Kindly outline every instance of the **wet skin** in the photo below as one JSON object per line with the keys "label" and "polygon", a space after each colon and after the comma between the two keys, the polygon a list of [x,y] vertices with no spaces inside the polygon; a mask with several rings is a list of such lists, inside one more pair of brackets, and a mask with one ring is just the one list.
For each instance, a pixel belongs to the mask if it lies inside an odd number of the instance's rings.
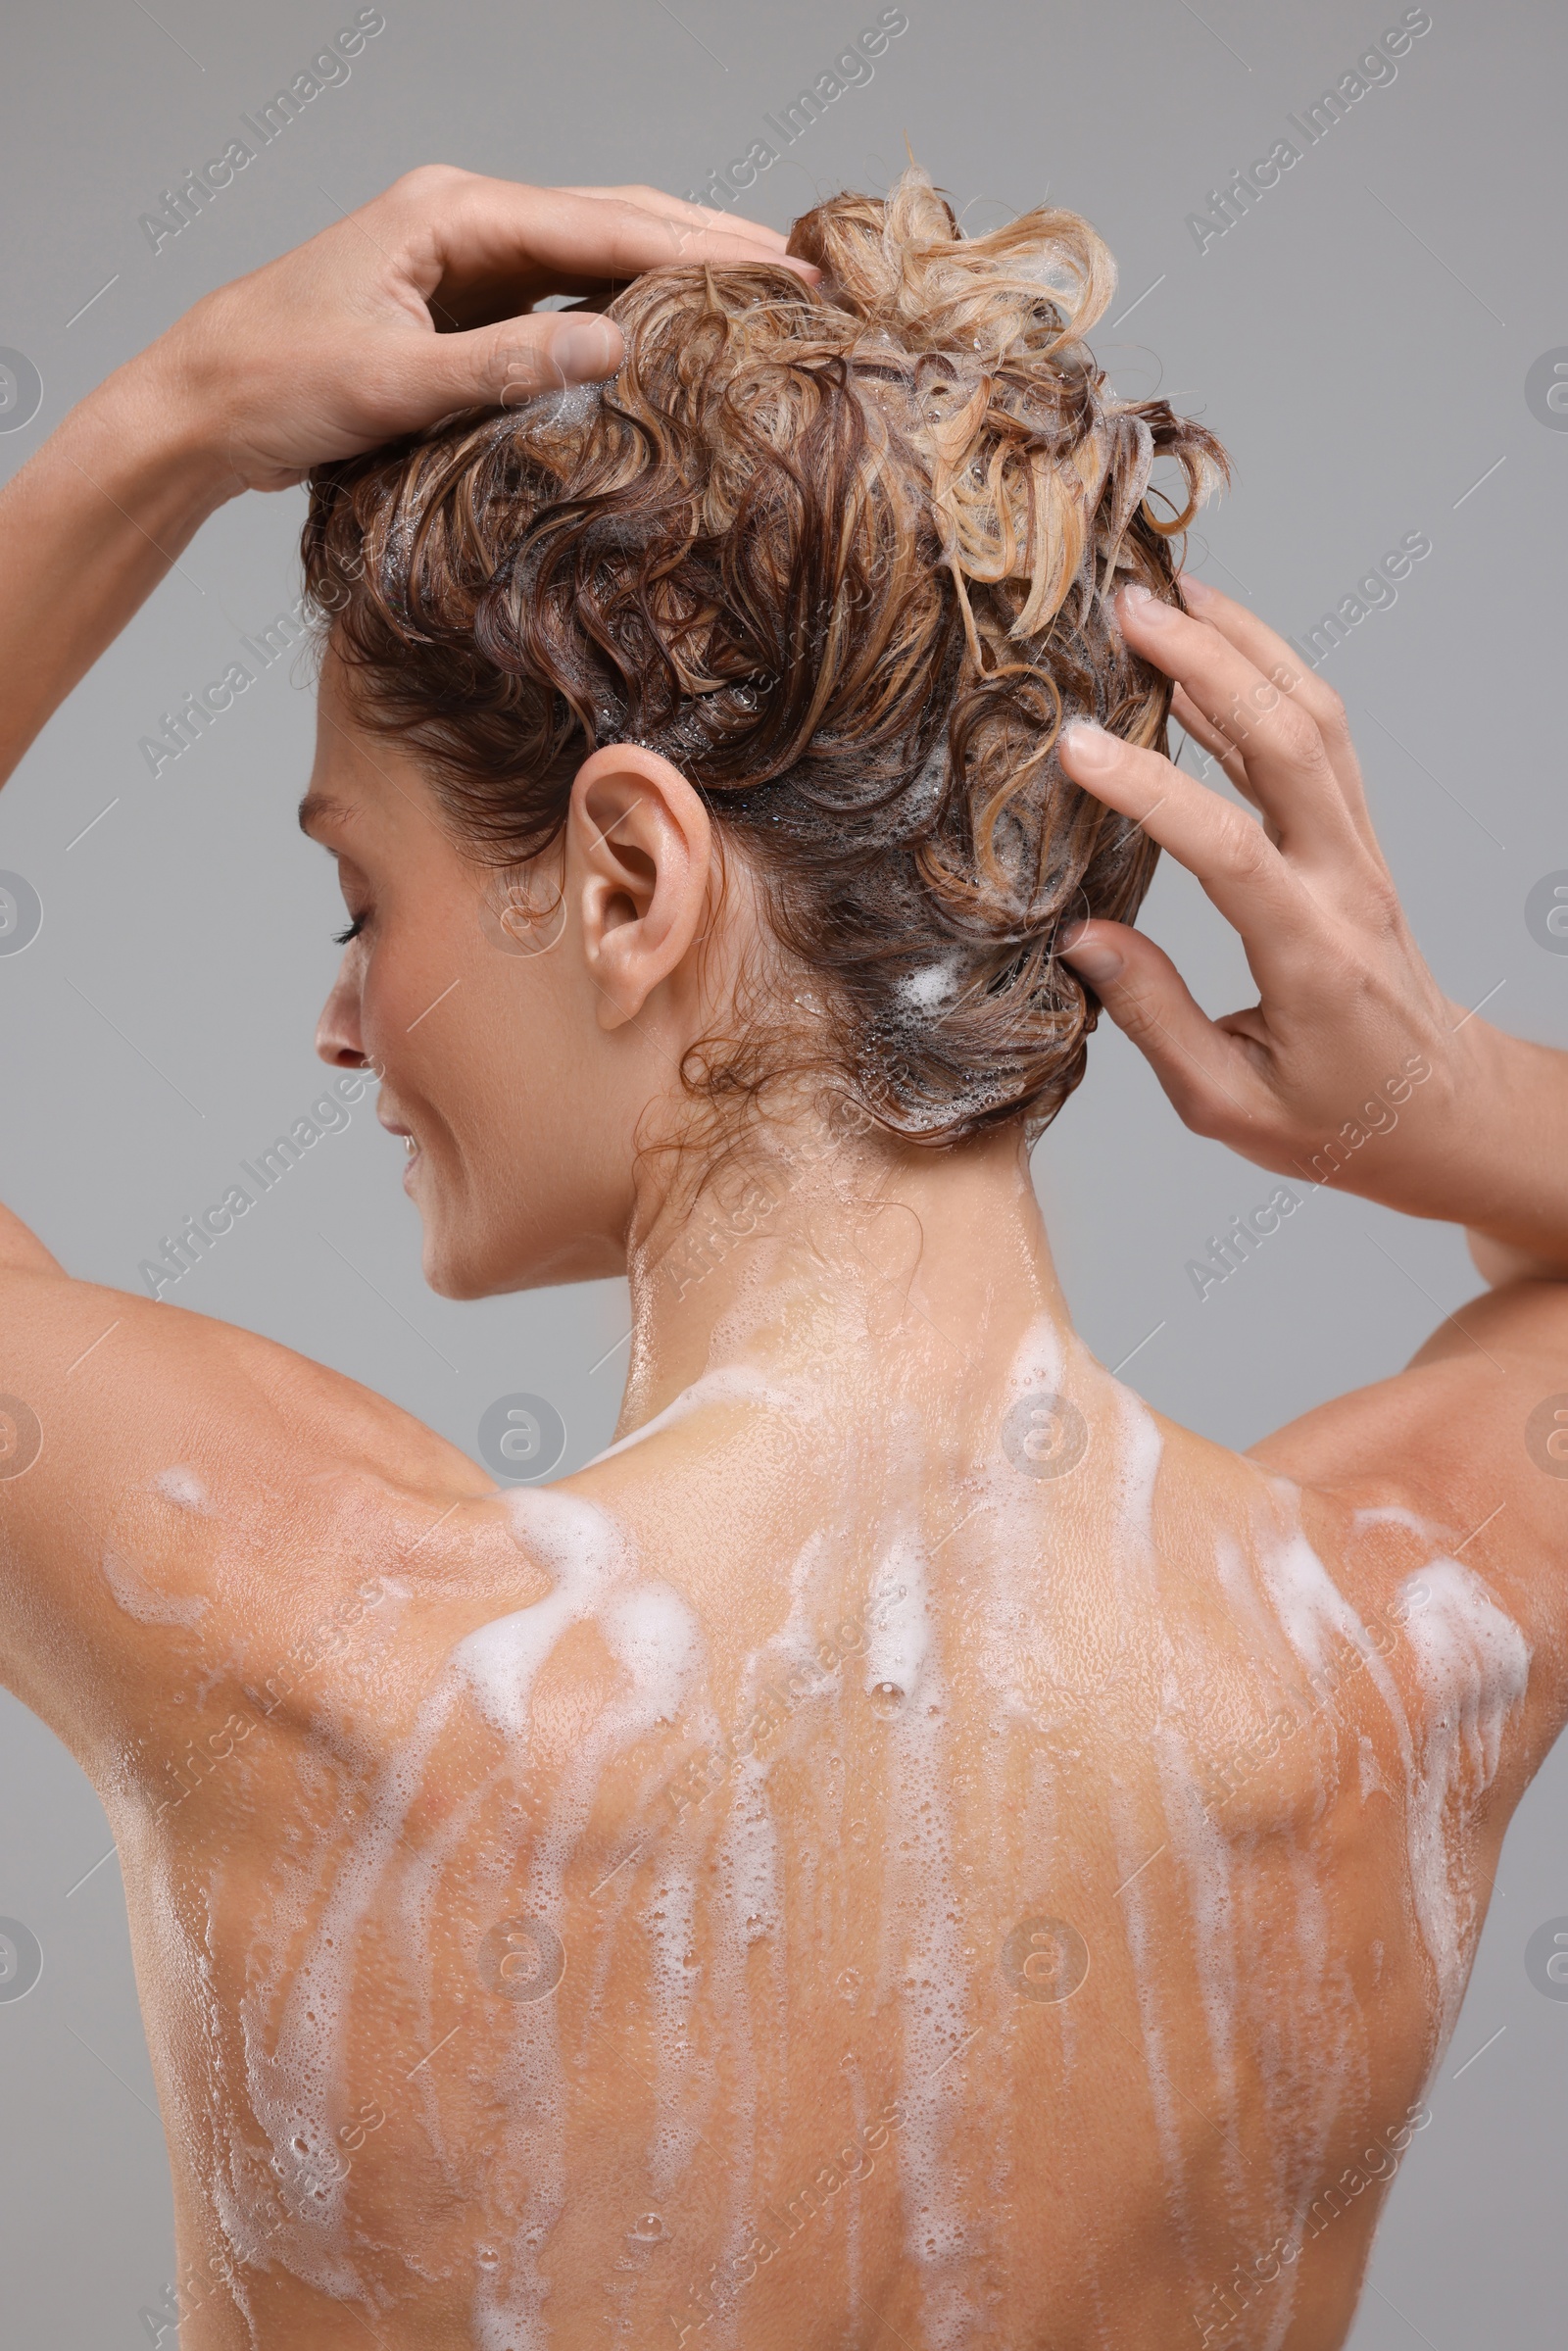
{"label": "wet skin", "polygon": [[[9,1282],[9,1330],[38,1328],[32,1386],[71,1476],[7,1489],[15,1611],[32,1632],[15,1686],[73,1744],[112,1812],[176,2185],[182,2265],[222,2268],[184,2327],[196,2346],[380,2342],[643,2342],[732,2308],[737,2340],[968,2342],[1157,2344],[1181,2336],[1319,2346],[1344,2334],[1376,2211],[1460,1995],[1506,1817],[1562,1717],[1561,1643],[1538,1550],[1496,1527],[1464,1543],[1501,1487],[1392,1477],[1379,1461],[1396,1430],[1429,1470],[1475,1400],[1466,1343],[1248,1460],[1161,1423],[1070,1337],[1029,1196],[999,1164],[972,1180],[994,1237],[916,1273],[873,1234],[820,1267],[772,1233],[726,1259],[713,1367],[668,1419],[558,1487],[496,1497],[475,1468],[385,1403],[260,1340],[40,1271]],[[56,1373],[118,1313],[114,1363],[78,1403]],[[1238,2334],[1215,2324],[1216,2290],[1269,2255]]]}
{"label": "wet skin", "polygon": [[[547,954],[499,947],[485,880],[447,833],[417,763],[363,727],[329,660],[306,824],[338,862],[355,938],[321,1019],[322,1058],[378,1076],[382,1121],[404,1138],[430,1281],[452,1297],[628,1271],[634,1333],[618,1444],[570,1479],[510,1493],[395,1406],[268,1341],[71,1277],[21,1222],[0,1212],[0,1386],[37,1413],[44,1449],[0,1489],[0,1657],[6,1682],[73,1749],[111,1812],[174,2180],[187,2351],[598,2344],[1164,2346],[1185,2340],[1327,2351],[1348,2329],[1376,2216],[1455,2017],[1508,1816],[1568,1714],[1563,1491],[1522,1442],[1530,1413],[1568,1383],[1563,1058],[1458,1017],[1414,953],[1378,857],[1341,710],[1247,612],[1215,598],[1190,616],[1120,615],[1263,823],[1147,754],[1079,739],[1072,771],[1189,864],[1249,947],[1259,1006],[1212,1024],[1149,940],[1094,924],[1069,949],[1192,1124],[1285,1171],[1411,1056],[1430,1073],[1345,1181],[1415,1213],[1470,1223],[1492,1288],[1393,1377],[1236,1455],[1153,1415],[1075,1339],[1016,1132],[943,1154],[894,1149],[802,1101],[704,1198],[655,1190],[634,1150],[646,1116],[678,1112],[669,1072],[765,937],[733,859],[721,907],[708,812],[669,763],[627,744],[584,762],[558,862],[535,879],[564,909]],[[443,413],[450,382],[345,424],[348,332],[330,346],[332,270],[368,267],[348,238],[225,290],[221,340],[266,351],[300,309],[327,322],[313,413],[261,447],[240,387],[187,447],[155,426],[212,340],[191,337],[83,406],[0,501],[0,537],[25,563],[29,594],[0,585],[10,739],[19,750],[154,582],[148,525],[168,552],[201,520],[191,450],[259,482],[330,453],[321,417],[354,446]],[[540,284],[608,275],[596,196],[542,214],[589,241]],[[480,202],[456,176],[377,220],[376,253],[425,208]]]}

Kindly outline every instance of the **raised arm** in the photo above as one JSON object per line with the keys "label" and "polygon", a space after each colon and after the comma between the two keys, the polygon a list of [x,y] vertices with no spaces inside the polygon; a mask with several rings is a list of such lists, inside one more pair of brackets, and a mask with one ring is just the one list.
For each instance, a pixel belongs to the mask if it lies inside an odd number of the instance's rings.
{"label": "raised arm", "polygon": [[609,286],[665,263],[706,259],[728,266],[764,260],[814,276],[806,264],[786,259],[778,232],[644,189],[541,189],[427,166],[295,251],[210,295],[78,405],[0,494],[0,777],[8,775],[49,716],[128,620],[213,511],[243,490],[287,488],[318,465],[399,437],[465,408],[513,402],[540,389],[607,376],[622,356],[618,328],[594,313],[532,312],[550,294],[601,299]]}
{"label": "raised arm", "polygon": [[[281,489],[321,464],[413,431],[453,413],[608,374],[622,357],[620,332],[592,307],[616,282],[671,262],[764,263],[815,276],[776,232],[642,189],[533,189],[435,167],[418,171],[300,249],[208,297],[75,409],[0,496],[0,775],[4,775],[217,507],[245,488]],[[413,1542],[455,1501],[488,1490],[481,1472],[393,1407],[269,1343],[167,1305],[74,1281],[18,1218],[0,1207],[0,1677],[89,1761],[144,1728],[155,1672],[168,1670],[172,1627],[206,1622],[216,1523],[237,1528],[259,1496],[303,1544],[296,1578],[320,1574],[311,1549],[330,1473],[402,1493]],[[116,1600],[108,1561],[157,1559],[175,1593]],[[533,312],[552,293],[585,297],[588,315]],[[194,1480],[213,1506],[185,1506]]]}
{"label": "raised arm", "polygon": [[1216,1020],[1200,1010],[1169,957],[1142,932],[1104,921],[1082,925],[1062,951],[1148,1059],[1185,1124],[1271,1169],[1468,1228],[1473,1257],[1494,1291],[1448,1317],[1402,1374],[1320,1407],[1252,1449],[1265,1464],[1314,1487],[1370,1487],[1435,1509],[1471,1565],[1501,1586],[1542,1655],[1535,1753],[1568,1715],[1568,1468],[1554,1409],[1568,1398],[1568,1053],[1509,1037],[1444,995],[1416,948],[1374,835],[1343,704],[1263,623],[1222,594],[1184,580],[1190,612],[1124,594],[1120,616],[1129,641],[1176,681],[1174,716],[1216,759],[1260,821],[1158,756],[1085,726],[1072,730],[1062,763],[1087,792],[1136,819],[1193,874],[1243,940],[1259,1002]]}

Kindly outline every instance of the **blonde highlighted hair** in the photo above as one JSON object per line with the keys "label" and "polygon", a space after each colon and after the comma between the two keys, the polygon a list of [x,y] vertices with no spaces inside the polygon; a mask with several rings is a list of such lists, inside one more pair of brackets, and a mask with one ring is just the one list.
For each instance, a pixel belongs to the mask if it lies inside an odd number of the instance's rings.
{"label": "blonde highlighted hair", "polygon": [[[1016,1117],[1038,1132],[1080,1079],[1097,1004],[1054,951],[1062,927],[1089,914],[1130,920],[1154,869],[1154,846],[1066,778],[1055,757],[1063,725],[1081,714],[1133,742],[1163,748],[1171,688],[1121,640],[1110,600],[1129,579],[1177,598],[1172,541],[1226,466],[1218,442],[1162,401],[1117,400],[1083,341],[1114,290],[1114,266],[1096,232],[1072,213],[1042,209],[970,239],[923,171],[909,169],[885,199],[843,193],[796,221],[789,247],[823,272],[815,287],[775,266],[667,268],[638,278],[610,305],[627,351],[612,382],[450,421],[411,442],[319,469],[304,539],[308,585],[348,664],[365,717],[416,746],[457,830],[484,859],[526,861],[560,835],[576,767],[599,743],[635,738],[671,758],[759,873],[777,941],[813,976],[804,1022],[790,989],[763,988],[688,1059],[687,1086],[714,1102],[758,1102],[773,1078],[812,1066],[895,1134],[946,1144]],[[1151,488],[1159,458],[1180,473],[1179,503]]]}

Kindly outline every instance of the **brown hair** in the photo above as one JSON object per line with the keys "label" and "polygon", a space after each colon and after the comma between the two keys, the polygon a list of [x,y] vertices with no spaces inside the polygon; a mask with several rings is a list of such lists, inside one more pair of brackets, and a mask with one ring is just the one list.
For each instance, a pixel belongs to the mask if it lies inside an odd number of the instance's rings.
{"label": "brown hair", "polygon": [[[1118,401],[1080,339],[1110,300],[1114,266],[1093,229],[1071,213],[1040,209],[971,240],[922,171],[910,169],[884,200],[841,194],[796,221],[789,248],[823,271],[815,288],[777,267],[667,267],[637,279],[610,305],[627,349],[612,380],[445,422],[414,440],[318,469],[303,546],[309,593],[345,658],[363,715],[416,748],[460,838],[493,863],[527,860],[560,837],[575,769],[598,743],[634,739],[666,755],[690,779],[759,872],[774,933],[821,984],[804,1024],[776,976],[682,1072],[692,1093],[753,1099],[784,1069],[822,1068],[893,1133],[948,1143],[1020,1115],[1038,1132],[1080,1079],[1098,1004],[1054,952],[1059,927],[1081,916],[1133,917],[1158,854],[1137,826],[1084,795],[1056,763],[1061,726],[1084,714],[1131,741],[1163,749],[1171,687],[1122,642],[1110,599],[1127,578],[1176,597],[1171,542],[1226,463],[1214,438],[1159,401]],[[1182,511],[1156,517],[1149,472],[1166,455],[1186,478]]]}

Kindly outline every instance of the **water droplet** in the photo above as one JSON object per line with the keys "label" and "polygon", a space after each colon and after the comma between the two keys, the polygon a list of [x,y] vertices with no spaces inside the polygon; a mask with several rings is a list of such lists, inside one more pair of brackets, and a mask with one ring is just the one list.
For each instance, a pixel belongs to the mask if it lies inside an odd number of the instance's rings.
{"label": "water droplet", "polygon": [[477,2248],[476,2255],[478,2266],[484,2271],[495,2271],[499,2266],[499,2255],[493,2247],[482,2245]]}
{"label": "water droplet", "polygon": [[874,1686],[870,1693],[873,1706],[881,1713],[888,1714],[895,1710],[905,1694],[895,1682],[885,1681]]}
{"label": "water droplet", "polygon": [[628,2233],[637,2241],[650,2244],[660,2242],[666,2234],[665,2226],[658,2213],[645,2213],[634,2222]]}

